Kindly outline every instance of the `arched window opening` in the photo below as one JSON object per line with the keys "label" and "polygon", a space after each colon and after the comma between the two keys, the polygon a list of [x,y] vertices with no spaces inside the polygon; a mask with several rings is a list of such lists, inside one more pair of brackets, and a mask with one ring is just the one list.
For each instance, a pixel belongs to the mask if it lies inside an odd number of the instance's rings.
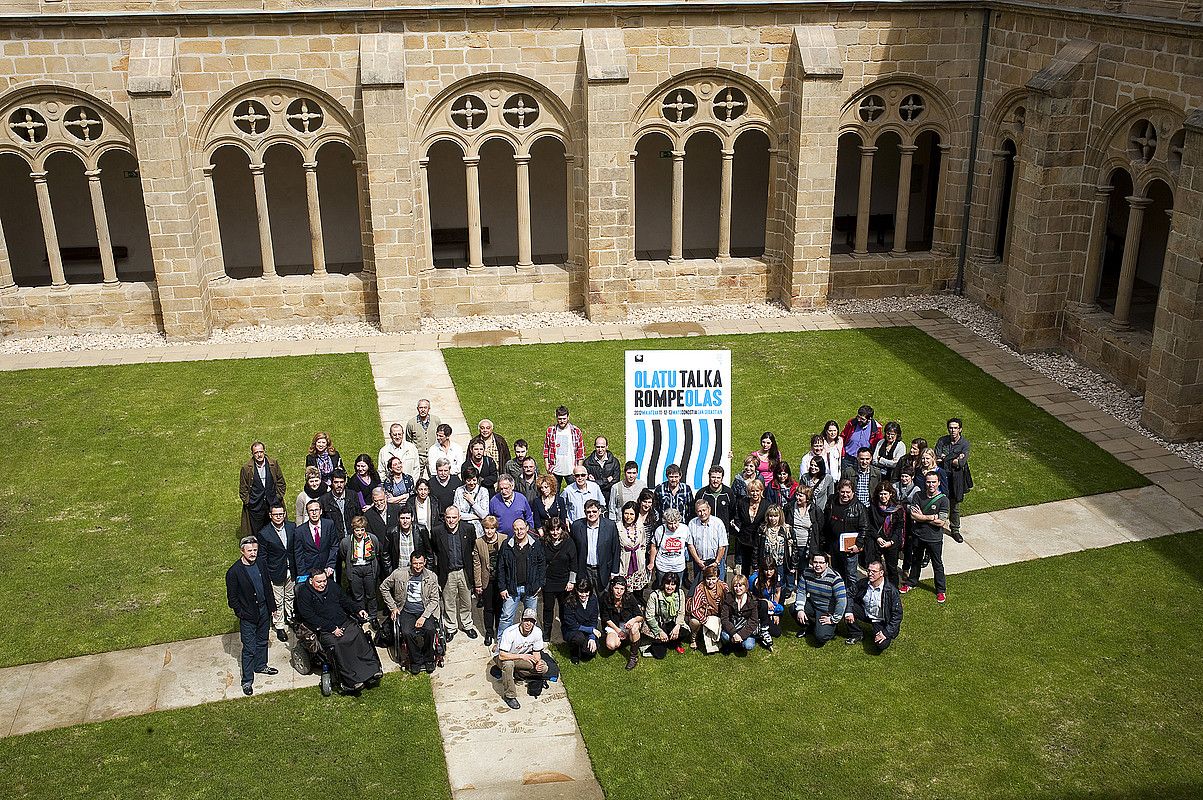
{"label": "arched window opening", "polygon": [[858,192],[860,177],[862,139],[855,133],[845,133],[838,138],[832,245],[832,254],[850,254],[854,247],[857,222]]}
{"label": "arched window opening", "polygon": [[276,144],[267,149],[264,155],[264,172],[266,183],[272,245],[277,275],[298,275],[312,273],[314,267],[306,197],[305,175],[302,154],[290,144]]}
{"label": "arched window opening", "polygon": [[1173,197],[1171,189],[1163,181],[1155,180],[1146,189],[1145,196],[1151,201],[1145,209],[1133,285],[1129,319],[1129,324],[1135,328],[1152,331],[1161,288],[1163,269],[1172,219]]}
{"label": "arched window opening", "polygon": [[483,262],[486,266],[516,265],[519,261],[518,250],[517,169],[514,147],[506,140],[498,137],[490,139],[482,144],[479,151],[480,163],[479,191],[481,196],[480,213],[482,230]]}
{"label": "arched window opening", "polygon": [[672,230],[672,143],[666,135],[656,132],[646,134],[638,140],[636,147],[635,172],[635,249],[637,259],[654,260],[668,260],[670,253]]}
{"label": "arched window opening", "polygon": [[546,136],[534,142],[531,149],[530,176],[533,262],[537,264],[562,264],[567,262],[569,257],[568,208],[568,175],[566,153],[563,143],[553,136]]}
{"label": "arched window opening", "polygon": [[926,130],[914,140],[917,148],[911,170],[910,204],[909,225],[906,239],[914,245],[908,249],[928,251],[933,247],[934,229],[938,203],[942,155],[940,135],[934,131]]}
{"label": "arched window opening", "polygon": [[219,232],[226,275],[236,279],[262,276],[263,270],[253,177],[250,168],[250,159],[244,151],[233,145],[218,147],[211,157],[213,194],[217,211]]}
{"label": "arched window opening", "polygon": [[149,230],[137,160],[131,153],[123,150],[110,150],[99,159],[100,178],[118,279],[129,281],[153,281],[155,277]]}
{"label": "arched window opening", "polygon": [[426,174],[433,260],[434,267],[468,267],[469,249],[466,173],[463,150],[456,144],[442,139],[430,147],[427,156]]}
{"label": "arched window opening", "polygon": [[1000,198],[995,230],[993,254],[998,260],[1004,260],[1008,241],[1013,208],[1014,188],[1017,149],[1014,142],[1008,139],[1003,142],[1002,151],[1006,153],[1001,162],[1003,169],[1002,175],[997,178],[1002,181]]}
{"label": "arched window opening", "polygon": [[900,190],[901,138],[896,132],[888,131],[878,136],[874,143],[875,150],[872,161],[872,177],[868,227],[868,252],[905,251],[905,236],[898,236],[895,223]]}
{"label": "arched window opening", "polygon": [[763,131],[751,130],[740,135],[736,141],[734,150],[731,224],[731,255],[737,257],[760,257],[764,255],[766,244],[766,227],[769,199],[770,155],[770,140]]}
{"label": "arched window opening", "polygon": [[320,203],[321,229],[328,272],[346,274],[363,271],[363,243],[361,233],[360,196],[353,151],[345,143],[334,141],[322,146],[318,151],[316,173]]}
{"label": "arched window opening", "polygon": [[1132,195],[1133,187],[1131,177],[1125,169],[1116,169],[1111,174],[1107,182],[1112,188],[1108,197],[1108,209],[1098,289],[1096,299],[1100,307],[1110,313],[1114,313],[1129,216],[1129,204],[1126,198]]}
{"label": "arched window opening", "polygon": [[710,131],[700,131],[690,136],[685,145],[683,212],[683,257],[695,259],[714,259],[718,257],[721,194],[722,146],[718,137]]}
{"label": "arched window opening", "polygon": [[51,276],[47,261],[46,245],[39,212],[38,201],[29,163],[16,154],[0,153],[0,185],[5,188],[0,194],[0,223],[15,283],[19,286],[42,286],[51,284]]}
{"label": "arched window opening", "polygon": [[59,251],[67,284],[98,283],[104,280],[96,223],[94,218],[85,166],[79,157],[70,152],[55,152],[46,159],[45,166]]}

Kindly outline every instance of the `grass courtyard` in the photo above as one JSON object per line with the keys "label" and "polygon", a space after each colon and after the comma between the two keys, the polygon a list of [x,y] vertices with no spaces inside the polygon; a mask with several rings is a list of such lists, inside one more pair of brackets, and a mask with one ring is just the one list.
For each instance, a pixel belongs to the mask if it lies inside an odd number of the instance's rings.
{"label": "grass courtyard", "polygon": [[832,417],[842,426],[863,402],[873,406],[879,421],[900,420],[905,441],[923,435],[933,446],[950,416],[962,416],[972,448],[971,466],[977,487],[962,504],[963,513],[976,513],[1088,495],[1148,484],[1143,476],[1020,395],[919,330],[907,327],[855,330],[454,349],[443,351],[469,425],[487,416],[510,441],[524,437],[541,463],[543,436],[557,406],[563,402],[585,434],[587,452],[595,435],[606,435],[619,459],[624,453],[623,351],[645,349],[728,349],[732,351],[734,471],[739,471],[744,455],[759,447],[760,433],[771,430],[795,472],[812,436]]}
{"label": "grass courtyard", "polygon": [[6,480],[0,484],[0,552],[6,567],[0,600],[9,617],[0,667],[221,633],[236,628],[224,598],[224,570],[236,557],[241,505],[238,495],[239,468],[249,457],[250,441],[261,438],[286,475],[290,510],[303,476],[304,457],[315,430],[330,430],[336,446],[378,448],[381,437],[375,391],[366,355],[350,355],[0,372],[0,418],[6,420]]}
{"label": "grass courtyard", "polygon": [[82,796],[128,800],[159,798],[236,798],[252,800],[298,797],[330,798],[387,797],[434,799],[451,797],[428,678],[392,675],[358,699],[336,695],[324,699],[315,687],[0,739],[0,784],[9,800],[52,800]]}
{"label": "grass courtyard", "polygon": [[792,637],[792,627],[771,654],[759,649],[745,658],[670,654],[664,662],[645,661],[631,673],[620,656],[575,667],[562,658],[566,686],[600,783],[611,800],[646,798],[649,794],[683,800],[714,797],[1085,798],[1198,798],[1203,791],[1203,675],[1197,667],[1203,636],[1195,622],[1203,596],[1203,564],[1197,556],[1203,534],[1197,532],[951,576],[949,605],[938,607],[928,591],[906,596],[902,635],[885,655],[874,657],[837,639],[819,650]]}

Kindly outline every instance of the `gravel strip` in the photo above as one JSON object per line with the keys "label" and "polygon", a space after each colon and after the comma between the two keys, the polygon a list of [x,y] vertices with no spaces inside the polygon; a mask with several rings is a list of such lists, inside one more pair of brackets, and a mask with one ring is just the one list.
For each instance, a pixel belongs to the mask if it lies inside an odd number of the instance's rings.
{"label": "gravel strip", "polygon": [[[1203,442],[1181,444],[1167,442],[1140,425],[1141,397],[1131,395],[1119,385],[1065,354],[1019,354],[1002,343],[1000,319],[990,310],[966,298],[948,294],[861,300],[832,300],[827,311],[846,314],[938,310],[1000,348],[1014,354],[1026,364],[1114,417],[1130,428],[1181,457],[1203,470]],[[161,334],[109,333],[81,334],[7,339],[0,342],[0,354],[39,353],[148,348],[171,346]],[[368,322],[242,327],[215,331],[209,341],[216,343],[252,343],[376,337],[387,335]],[[643,325],[660,322],[696,322],[731,319],[803,317],[817,312],[791,312],[777,303],[712,305],[707,307],[642,307],[631,310],[625,323]],[[595,324],[578,312],[551,313],[421,320],[420,333],[427,334],[562,327],[587,327]]]}

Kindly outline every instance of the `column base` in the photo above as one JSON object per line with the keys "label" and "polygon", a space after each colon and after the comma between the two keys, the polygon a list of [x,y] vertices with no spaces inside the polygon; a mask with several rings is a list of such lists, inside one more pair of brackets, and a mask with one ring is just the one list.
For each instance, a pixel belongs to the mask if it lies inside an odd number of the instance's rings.
{"label": "column base", "polygon": [[1132,327],[1130,323],[1125,321],[1123,322],[1113,319],[1108,322],[1109,327],[1118,332],[1126,332],[1132,330]]}
{"label": "column base", "polygon": [[891,250],[889,253],[890,256],[896,258],[902,258],[907,257],[910,255],[909,251],[903,251]]}
{"label": "column base", "polygon": [[851,251],[850,255],[857,258],[862,258],[866,257],[870,255],[869,251],[866,250],[862,251],[854,250]]}
{"label": "column base", "polygon": [[104,280],[102,285],[109,286],[118,286],[120,282],[117,278],[112,280]]}
{"label": "column base", "polygon": [[50,289],[57,291],[65,291],[71,287],[69,283],[63,282],[65,283],[52,283]]}
{"label": "column base", "polygon": [[671,263],[676,263],[683,262],[684,258],[681,256],[670,256],[667,261]]}
{"label": "column base", "polygon": [[0,286],[0,296],[8,296],[17,294],[19,290],[18,285],[14,282]]}

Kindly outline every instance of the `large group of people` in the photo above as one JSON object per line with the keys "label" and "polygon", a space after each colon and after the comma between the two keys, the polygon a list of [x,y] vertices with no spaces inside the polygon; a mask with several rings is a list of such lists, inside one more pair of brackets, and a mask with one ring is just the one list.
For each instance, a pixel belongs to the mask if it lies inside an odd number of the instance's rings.
{"label": "large group of people", "polygon": [[665,658],[670,651],[745,654],[758,646],[771,649],[787,618],[796,623],[796,636],[823,646],[842,630],[848,645],[870,638],[869,652],[884,652],[901,632],[902,596],[917,587],[923,566],[932,564],[936,602],[947,602],[943,537],[961,542],[959,505],[971,487],[970,446],[956,417],[931,447],[923,437],[904,442],[899,421],[880,424],[867,404],[842,426],[830,419],[813,437],[795,472],[770,431],[729,481],[723,467],[714,463],[703,486],[690,486],[676,463],[666,467],[663,482],[646,483],[636,462],[620,462],[600,435],[587,455],[584,435],[561,405],[545,434],[541,464],[522,438],[509,444],[486,418],[464,450],[423,399],[413,420],[392,425],[376,458],[360,452],[348,471],[328,432],[313,435],[299,494],[289,498],[283,472],[257,440],[241,473],[242,526],[241,557],[227,572],[227,600],[241,623],[243,690],[252,694],[255,673],[273,673],[265,658],[271,628],[285,642],[291,628],[304,623],[336,654],[343,684],[354,691],[379,681],[381,672],[369,631],[396,620],[412,673],[435,670],[435,637],[478,639],[473,607],[481,609],[483,636],[507,704],[517,709],[516,682],[523,679],[534,695],[559,672],[549,649],[556,619],[573,663],[621,650],[631,670],[645,657]]}

